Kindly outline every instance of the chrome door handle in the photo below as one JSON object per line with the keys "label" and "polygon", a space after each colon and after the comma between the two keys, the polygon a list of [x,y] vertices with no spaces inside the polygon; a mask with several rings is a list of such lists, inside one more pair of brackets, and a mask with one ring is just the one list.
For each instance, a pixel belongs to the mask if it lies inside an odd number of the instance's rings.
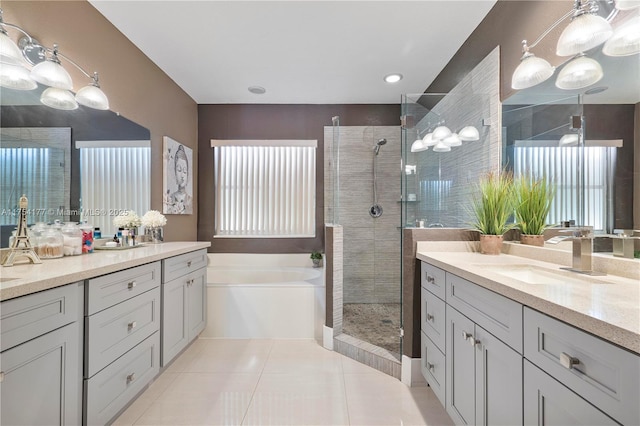
{"label": "chrome door handle", "polygon": [[130,330],[134,329],[137,325],[137,322],[135,321],[131,321],[133,322],[128,323],[128,329]]}
{"label": "chrome door handle", "polygon": [[129,291],[130,290],[136,287],[137,284],[136,281],[132,281],[130,282],[129,282],[127,287],[128,287]]}
{"label": "chrome door handle", "polygon": [[434,364],[427,362],[427,369],[430,371],[434,371]]}
{"label": "chrome door handle", "polygon": [[427,314],[426,317],[427,321],[431,321],[431,323],[434,319],[434,316],[431,314]]}
{"label": "chrome door handle", "polygon": [[136,378],[135,377],[135,373],[132,373],[126,376],[126,380],[127,384],[134,382]]}
{"label": "chrome door handle", "polygon": [[476,341],[471,333],[467,333],[466,331],[462,331],[462,335],[464,340],[469,342],[472,345],[470,346],[474,346],[476,345]]}
{"label": "chrome door handle", "polygon": [[580,363],[579,359],[571,356],[563,352],[560,355],[560,362],[562,366],[568,369],[572,369],[574,365],[580,364]]}

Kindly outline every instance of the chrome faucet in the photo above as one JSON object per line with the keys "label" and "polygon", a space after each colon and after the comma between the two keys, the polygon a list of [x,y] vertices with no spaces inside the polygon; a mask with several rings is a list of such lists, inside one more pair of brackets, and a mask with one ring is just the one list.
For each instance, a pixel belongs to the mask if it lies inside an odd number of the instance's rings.
{"label": "chrome faucet", "polygon": [[572,241],[572,268],[560,268],[576,272],[591,275],[605,275],[592,270],[593,241],[594,237],[592,228],[586,227],[571,230],[572,236],[568,238]]}

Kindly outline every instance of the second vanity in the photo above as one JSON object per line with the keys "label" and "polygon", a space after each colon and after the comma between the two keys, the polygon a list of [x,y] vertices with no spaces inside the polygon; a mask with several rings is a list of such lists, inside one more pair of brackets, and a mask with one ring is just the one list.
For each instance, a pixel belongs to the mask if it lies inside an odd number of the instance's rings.
{"label": "second vanity", "polygon": [[46,261],[39,265],[19,265],[9,268],[2,268],[0,340],[0,395],[2,399],[2,424],[76,424],[99,425],[110,423],[202,330],[206,322],[206,249],[211,243],[186,242],[152,245],[128,250],[104,252]]}
{"label": "second vanity", "polygon": [[558,264],[510,255],[489,256],[467,251],[431,251],[419,247],[417,256],[421,263],[421,365],[423,375],[456,424],[530,424],[551,425],[580,424],[640,424],[638,397],[640,393],[640,280],[609,275],[603,277],[585,276],[562,270]]}

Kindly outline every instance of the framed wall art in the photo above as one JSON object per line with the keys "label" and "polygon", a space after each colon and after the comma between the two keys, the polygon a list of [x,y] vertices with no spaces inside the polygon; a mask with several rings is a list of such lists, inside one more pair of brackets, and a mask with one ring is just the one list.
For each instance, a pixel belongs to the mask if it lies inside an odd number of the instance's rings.
{"label": "framed wall art", "polygon": [[193,214],[193,153],[192,149],[176,141],[169,137],[163,136],[163,214]]}

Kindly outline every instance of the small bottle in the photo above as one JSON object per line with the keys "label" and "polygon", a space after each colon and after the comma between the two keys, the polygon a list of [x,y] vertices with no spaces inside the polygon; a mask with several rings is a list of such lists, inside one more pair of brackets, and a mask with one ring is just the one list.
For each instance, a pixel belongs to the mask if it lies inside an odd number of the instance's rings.
{"label": "small bottle", "polygon": [[95,227],[94,231],[93,232],[94,240],[97,239],[101,239],[101,232],[100,227]]}
{"label": "small bottle", "polygon": [[122,228],[118,228],[117,234],[118,238],[122,238],[123,234],[123,232],[124,228],[120,227]]}

